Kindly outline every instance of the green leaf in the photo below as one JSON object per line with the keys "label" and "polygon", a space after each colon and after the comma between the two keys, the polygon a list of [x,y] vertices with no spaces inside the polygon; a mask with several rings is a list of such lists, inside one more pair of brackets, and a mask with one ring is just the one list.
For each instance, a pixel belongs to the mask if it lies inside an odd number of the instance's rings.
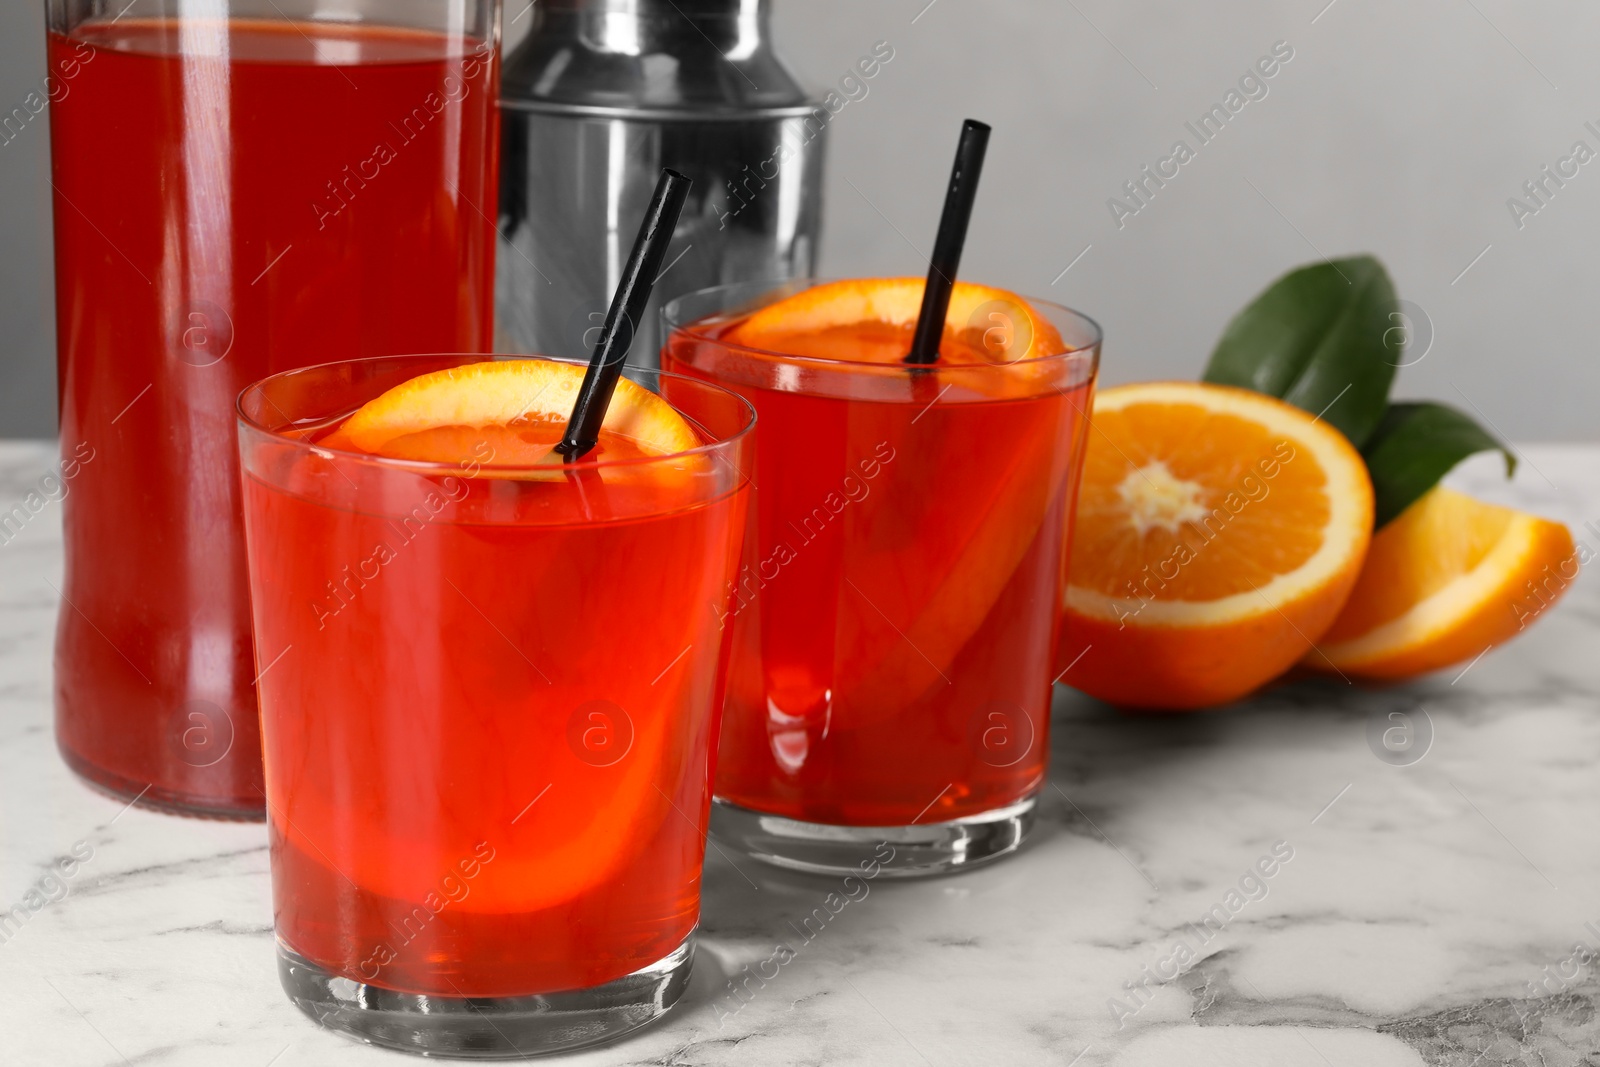
{"label": "green leaf", "polygon": [[1360,448],[1383,416],[1396,367],[1393,347],[1385,344],[1385,335],[1400,319],[1395,289],[1382,263],[1369,255],[1307,265],[1284,275],[1232,319],[1215,347],[1202,380],[1246,388],[1281,398],[1318,416],[1341,431]]}
{"label": "green leaf", "polygon": [[1481,451],[1498,450],[1504,454],[1508,478],[1515,470],[1516,458],[1507,446],[1468,415],[1447,405],[1432,402],[1391,403],[1363,450],[1376,495],[1375,526],[1382,527],[1432,488],[1454,466],[1468,456]]}

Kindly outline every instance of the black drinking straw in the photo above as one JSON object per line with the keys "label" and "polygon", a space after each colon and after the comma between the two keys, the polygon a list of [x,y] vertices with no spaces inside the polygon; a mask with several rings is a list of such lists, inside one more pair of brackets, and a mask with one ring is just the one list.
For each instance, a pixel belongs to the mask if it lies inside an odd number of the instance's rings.
{"label": "black drinking straw", "polygon": [[963,124],[931,261],[911,351],[904,359],[909,365],[935,364],[939,357],[939,345],[975,199],[991,126],[968,118]]}
{"label": "black drinking straw", "polygon": [[602,333],[587,368],[563,438],[554,449],[572,463],[595,447],[603,420],[626,361],[638,321],[642,317],[692,183],[688,177],[667,168],[662,173],[608,311]]}

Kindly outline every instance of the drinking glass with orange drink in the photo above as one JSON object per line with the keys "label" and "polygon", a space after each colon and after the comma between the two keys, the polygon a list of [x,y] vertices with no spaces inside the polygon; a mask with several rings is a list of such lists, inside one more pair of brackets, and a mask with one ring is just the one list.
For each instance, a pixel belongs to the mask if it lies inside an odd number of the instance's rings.
{"label": "drinking glass with orange drink", "polygon": [[241,399],[241,444],[262,699],[276,922],[283,982],[295,1001],[324,1022],[387,1044],[436,1051],[547,1049],[546,1024],[567,1026],[590,1041],[639,1025],[682,993],[695,923],[724,643],[718,613],[743,531],[751,415],[740,399],[704,383],[639,374],[622,382],[596,454],[567,468],[543,464],[562,428],[544,416],[572,397],[584,368],[563,362],[450,356],[366,360],[288,372],[253,386]]}
{"label": "drinking glass with orange drink", "polygon": [[711,380],[744,395],[758,411],[755,506],[727,618],[735,640],[719,755],[713,833],[779,865],[814,871],[849,870],[886,840],[897,850],[885,873],[923,873],[969,865],[1015,849],[1026,831],[1046,771],[1049,697],[1067,537],[1099,348],[1095,324],[1062,307],[956,282],[938,363],[919,369],[903,364],[922,293],[923,279],[868,279],[785,286],[745,285],[694,293],[668,305],[663,369]]}
{"label": "drinking glass with orange drink", "polygon": [[[613,1037],[660,1016],[684,991],[691,961],[727,640],[719,625],[745,522],[754,412],[735,394],[705,382],[642,371],[624,377],[603,350],[589,366],[546,359],[417,355],[322,365],[269,377],[241,395],[239,429],[260,686],[280,978],[294,1002],[325,1024],[375,1043],[433,1054],[505,1056],[564,1050]],[[660,255],[635,256],[630,277],[654,278]],[[668,236],[682,196],[654,230]],[[615,307],[601,348],[617,339]],[[630,289],[641,307],[649,285]]]}
{"label": "drinking glass with orange drink", "polygon": [[1027,831],[1046,770],[1051,669],[1070,526],[1100,345],[1096,324],[1064,307],[954,280],[990,128],[969,120],[963,128],[928,277],[738,285],[692,293],[666,306],[663,368],[723,384],[749,399],[759,414],[755,503],[727,618],[735,640],[719,754],[713,832],[776,866],[839,873],[881,858],[883,842],[895,850],[884,873],[904,876],[960,869],[1015,850]]}

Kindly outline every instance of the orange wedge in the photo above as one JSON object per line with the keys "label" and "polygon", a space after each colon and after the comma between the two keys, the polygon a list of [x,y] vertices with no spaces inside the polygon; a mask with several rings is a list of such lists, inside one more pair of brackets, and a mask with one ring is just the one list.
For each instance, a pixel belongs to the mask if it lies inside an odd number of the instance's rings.
{"label": "orange wedge", "polygon": [[[450,463],[483,458],[482,445],[492,448],[493,465],[522,467],[561,462],[553,450],[562,437],[585,372],[585,367],[546,359],[485,361],[421,375],[391,389],[357,410],[320,445],[403,459]],[[685,420],[663,399],[624,377],[619,381],[603,422],[601,443],[586,459],[625,459],[676,454],[696,447],[702,442]]]}
{"label": "orange wedge", "polygon": [[1374,494],[1362,458],[1338,430],[1277,399],[1246,390],[1196,383],[1149,383],[1106,389],[1095,401],[1073,541],[1058,664],[1062,681],[1103,700],[1130,706],[1182,709],[1222,703],[1246,695],[1301,659],[1337,616],[1355,582],[1371,536]]}
{"label": "orange wedge", "polygon": [[[875,278],[844,280],[820,284],[764,308],[743,320],[725,339],[734,344],[801,357],[839,359],[843,348],[851,361],[885,364],[899,363],[909,352],[925,286],[923,278]],[[940,348],[941,361],[955,364],[1012,363],[1063,353],[1067,349],[1057,329],[1016,294],[1000,289],[958,281],[954,285]]]}
{"label": "orange wedge", "polygon": [[1427,493],[1376,534],[1349,601],[1305,665],[1373,679],[1405,678],[1471,660],[1520,632],[1561,596],[1577,575],[1579,563],[1570,531],[1563,524],[1479,501],[1440,486]]}

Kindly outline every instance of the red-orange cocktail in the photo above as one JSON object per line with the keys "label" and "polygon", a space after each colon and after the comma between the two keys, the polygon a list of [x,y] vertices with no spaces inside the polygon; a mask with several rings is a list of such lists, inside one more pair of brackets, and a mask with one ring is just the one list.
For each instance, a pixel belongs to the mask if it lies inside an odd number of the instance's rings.
{"label": "red-orange cocktail", "polygon": [[285,986],[305,1011],[376,1041],[435,1051],[552,1050],[615,1035],[669,1005],[683,988],[697,910],[726,639],[719,626],[743,528],[752,413],[735,395],[698,381],[633,374],[664,394],[690,433],[670,455],[609,430],[583,462],[552,467],[527,460],[559,439],[562,423],[546,418],[488,427],[442,423],[380,445],[379,455],[356,451],[349,413],[420,373],[554,364],[581,378],[580,366],[464,357],[408,357],[323,366],[277,376],[247,390],[240,401],[246,515],[262,706],[276,922]]}
{"label": "red-orange cocktail", "polygon": [[774,863],[810,870],[847,869],[879,840],[897,845],[893,874],[941,870],[999,855],[1018,844],[1044,776],[1052,660],[1067,538],[1099,344],[1095,325],[1066,309],[958,284],[938,363],[914,368],[904,364],[921,294],[920,279],[803,285],[771,296],[755,286],[695,293],[669,306],[664,368],[713,380],[745,395],[759,412],[756,503],[730,617],[735,642],[720,749],[713,830]]}

